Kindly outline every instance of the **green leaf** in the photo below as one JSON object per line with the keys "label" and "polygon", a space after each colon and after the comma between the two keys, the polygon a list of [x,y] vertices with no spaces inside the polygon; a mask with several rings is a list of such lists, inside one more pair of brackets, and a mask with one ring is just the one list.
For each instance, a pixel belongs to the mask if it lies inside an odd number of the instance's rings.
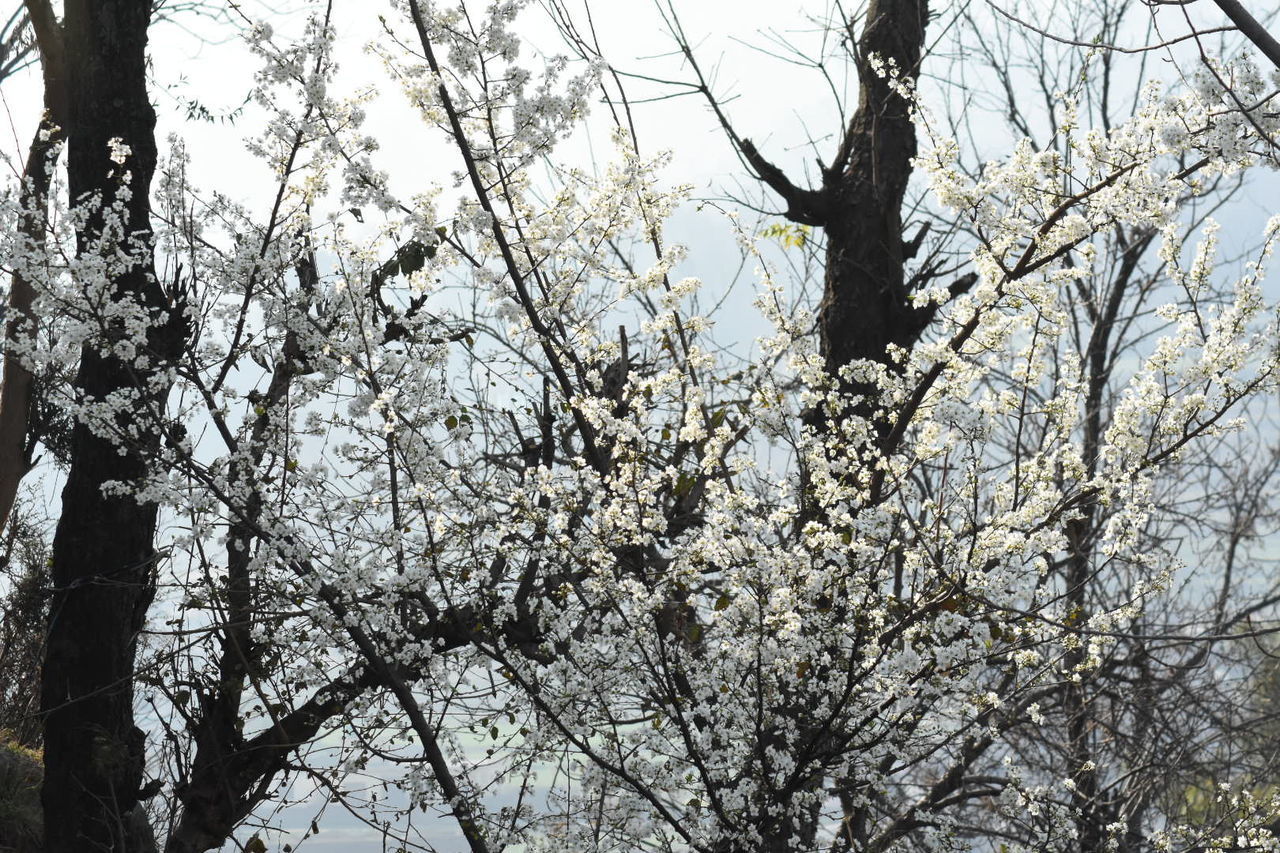
{"label": "green leaf", "polygon": [[760,236],[777,241],[785,248],[803,248],[806,244],[812,230],[810,226],[787,223],[776,223],[766,227],[760,232]]}

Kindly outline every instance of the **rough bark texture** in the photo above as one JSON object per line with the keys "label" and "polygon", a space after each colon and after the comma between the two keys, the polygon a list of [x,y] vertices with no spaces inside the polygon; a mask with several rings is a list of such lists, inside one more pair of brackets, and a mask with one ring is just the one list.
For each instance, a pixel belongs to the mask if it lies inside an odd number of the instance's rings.
{"label": "rough bark texture", "polygon": [[[874,70],[875,60],[892,69],[897,79],[913,82],[918,76],[928,18],[928,0],[870,0],[860,34],[854,32],[855,21],[847,21],[861,83],[859,103],[830,162],[823,165],[821,186],[809,188],[795,185],[782,170],[766,159],[750,141],[737,135],[703,81],[703,89],[739,153],[761,181],[779,195],[786,205],[784,215],[795,222],[824,229],[827,243],[826,272],[818,325],[821,352],[827,369],[846,393],[869,396],[872,389],[842,376],[841,369],[856,359],[891,364],[890,345],[908,348],[916,342],[932,318],[936,307],[915,308],[909,298],[913,288],[929,280],[936,271],[924,270],[917,281],[906,280],[906,263],[919,247],[903,240],[902,206],[917,148],[909,102],[896,91],[896,81]],[[812,412],[806,420],[821,430],[829,413]],[[950,285],[953,296],[973,285],[972,276]]]}
{"label": "rough bark texture", "polygon": [[916,152],[916,137],[907,102],[894,91],[890,81],[872,71],[868,62],[873,55],[892,61],[903,76],[915,79],[921,58],[928,12],[926,0],[871,0],[858,46],[861,87],[859,106],[848,126],[834,162],[825,171],[822,193],[827,252],[824,298],[820,313],[821,348],[830,373],[857,359],[884,360],[888,345],[911,346],[929,318],[909,304],[904,275],[905,255],[901,209]]}
{"label": "rough bark texture", "polygon": [[[133,720],[133,681],[137,636],[154,593],[156,506],[102,493],[104,482],[133,480],[144,474],[147,451],[159,441],[155,430],[135,424],[131,444],[105,439],[78,424],[71,438],[71,461],[53,546],[52,595],[42,693],[45,722],[45,780],[42,795],[48,853],[85,853],[89,851],[141,851],[155,848],[139,805],[146,739]],[[123,168],[131,172],[127,207],[132,242],[150,240],[148,194],[155,165],[154,116],[146,91],[145,60],[150,0],[66,0],[64,26],[69,121],[68,176],[72,203],[99,193],[108,205],[116,196],[122,168],[109,159],[109,140],[119,138],[133,150]],[[88,345],[83,351],[75,385],[82,398],[95,400],[148,381],[150,370],[125,363]],[[150,260],[116,276],[111,285],[115,299],[139,299],[162,316],[168,308]],[[104,229],[104,217],[94,214],[78,237],[78,251],[89,252]],[[162,393],[153,389],[121,416],[121,425],[142,406],[163,405]],[[153,354],[164,357],[173,349],[172,335],[157,331],[150,342]]]}
{"label": "rough bark texture", "polygon": [[739,138],[713,98],[712,105],[745,162],[786,204],[785,215],[794,222],[823,228],[828,242],[824,296],[819,313],[820,346],[828,369],[833,375],[854,359],[885,361],[888,345],[908,346],[915,342],[933,315],[931,310],[914,308],[909,301],[910,285],[905,278],[905,262],[917,248],[903,241],[901,209],[916,152],[916,139],[908,102],[896,92],[894,82],[872,69],[873,58],[892,68],[901,79],[912,81],[918,76],[928,17],[928,0],[870,0],[855,50],[861,86],[859,105],[844,131],[840,145],[830,163],[824,165],[822,185],[813,189],[797,186],[747,139]]}
{"label": "rough bark texture", "polygon": [[[30,145],[24,171],[20,202],[24,212],[19,223],[20,234],[34,250],[42,250],[45,244],[51,166],[49,159],[62,139],[67,109],[61,32],[47,0],[27,0],[28,13],[39,42],[44,83],[44,115]],[[11,349],[6,347],[3,359],[3,379],[0,385],[0,530],[8,523],[21,480],[30,470],[28,424],[32,403],[34,378]],[[35,290],[25,274],[15,273],[11,280],[4,331],[6,345],[15,341],[24,333],[34,334],[37,319],[32,313]]]}
{"label": "rough bark texture", "polygon": [[[21,481],[32,467],[27,436],[32,403],[34,377],[14,351],[7,346],[3,358],[3,378],[0,387],[0,529],[4,528],[12,511]],[[55,123],[45,119],[31,144],[27,158],[21,202],[25,212],[19,225],[22,235],[33,249],[42,250],[45,243],[46,218],[50,177],[47,166],[59,134],[54,131]],[[6,345],[34,335],[39,320],[32,313],[35,290],[25,274],[15,273],[11,280],[4,331]]]}

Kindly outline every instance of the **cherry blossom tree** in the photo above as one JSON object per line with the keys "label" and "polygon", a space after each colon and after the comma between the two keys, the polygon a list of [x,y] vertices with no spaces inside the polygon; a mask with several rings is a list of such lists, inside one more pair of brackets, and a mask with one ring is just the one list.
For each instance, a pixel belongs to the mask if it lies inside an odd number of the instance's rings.
{"label": "cherry blossom tree", "polygon": [[[924,0],[872,0],[859,16],[833,7],[829,56],[854,70],[835,141],[811,184],[772,161],[719,98],[672,6],[664,7],[687,77],[752,175],[767,188],[821,271],[821,299],[806,305],[746,218],[725,219],[757,273],[756,309],[773,330],[753,346],[720,338],[665,224],[690,191],[663,178],[667,157],[642,149],[620,71],[565,6],[551,8],[579,60],[530,58],[516,26],[525,3],[398,4],[374,52],[422,128],[454,157],[425,187],[388,172],[363,124],[373,92],[347,93],[334,60],[335,8],[323,5],[297,40],[255,22],[247,35],[261,66],[253,98],[266,120],[250,144],[279,180],[264,214],[207,187],[179,141],[158,153],[143,80],[147,4],[69,2],[39,39],[66,66],[67,117],[39,141],[68,147],[68,203],[60,208],[44,154],[6,200],[9,265],[45,329],[15,321],[7,354],[21,370],[77,377],[47,390],[75,419],[54,555],[44,693],[47,850],[146,850],[153,829],[168,852],[212,850],[294,791],[321,790],[406,846],[429,846],[408,817],[418,808],[450,816],[468,849],[776,851],[1271,849],[1278,805],[1233,754],[1243,722],[1214,703],[1248,694],[1237,648],[1272,625],[1276,588],[1247,567],[1270,519],[1270,471],[1239,447],[1278,385],[1275,316],[1262,285],[1278,222],[1267,222],[1250,257],[1224,262],[1199,205],[1258,162],[1277,127],[1235,103],[1270,97],[1267,81],[1246,58],[1136,96],[1127,115],[1098,114],[1073,86],[1046,93],[1052,132],[1035,141],[1028,119],[1002,158],[974,164],[920,88],[932,23]],[[589,170],[557,156],[602,91],[615,119],[609,160]],[[1188,811],[1183,793],[1212,770],[1214,807]],[[150,745],[135,721],[135,703],[156,723]]]}

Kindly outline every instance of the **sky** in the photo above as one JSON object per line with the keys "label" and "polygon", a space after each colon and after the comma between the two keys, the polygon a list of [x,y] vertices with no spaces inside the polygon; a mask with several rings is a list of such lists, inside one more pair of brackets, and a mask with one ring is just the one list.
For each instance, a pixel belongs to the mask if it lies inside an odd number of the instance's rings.
{"label": "sky", "polygon": [[[837,128],[829,92],[813,73],[781,55],[783,41],[812,46],[820,36],[805,15],[822,13],[828,3],[810,2],[784,7],[771,0],[684,0],[676,3],[684,27],[742,135],[752,138],[769,156],[797,173],[814,158],[806,139],[826,140]],[[255,131],[256,110],[244,105],[257,63],[231,25],[189,16],[156,25],[152,34],[153,92],[160,119],[159,138],[181,135],[192,158],[197,183],[261,208],[270,176],[243,148],[243,139]],[[689,258],[675,275],[703,277],[718,294],[740,273],[740,259],[719,207],[732,207],[726,196],[755,193],[703,101],[694,96],[669,97],[671,89],[635,79],[633,83],[641,145],[646,151],[673,150],[668,181],[692,185],[693,200],[669,223],[668,238],[691,246]],[[383,37],[378,15],[397,15],[384,0],[339,1],[335,9],[340,58],[339,87],[355,92],[373,86],[381,95],[371,109],[368,130],[381,140],[380,167],[446,183],[457,164],[442,160],[450,155],[435,131],[407,118],[404,102],[364,48]],[[606,55],[623,71],[655,77],[689,79],[655,4],[631,0],[596,4],[593,14]],[[319,798],[286,813],[281,822],[292,834],[269,837],[270,850],[289,842],[299,850],[383,851],[380,836],[330,807],[318,834],[296,847],[321,802]],[[0,151],[12,165],[20,163],[39,114],[39,80],[34,68],[0,85]],[[1239,234],[1242,246],[1261,230],[1280,186],[1273,175],[1262,175],[1222,216],[1225,234]],[[249,18],[270,18],[278,34],[300,31],[308,6],[301,0],[247,0],[240,6]],[[955,107],[956,90],[947,76],[965,56],[940,47],[938,59],[925,70],[935,78],[925,83],[940,112]],[[765,330],[750,309],[750,268],[737,286],[745,290],[721,319],[743,340]],[[984,112],[975,129],[978,148],[994,157],[1007,137],[996,116]],[[535,6],[526,15],[531,50],[560,51],[555,34]],[[563,146],[558,156],[571,163],[586,164],[605,153],[591,134],[580,134]],[[427,831],[447,851],[461,846],[449,820]],[[190,121],[186,117],[194,100],[215,116],[236,116],[234,120]],[[1046,10],[1050,0],[1022,4],[1033,13]],[[701,200],[716,202],[699,210]]]}

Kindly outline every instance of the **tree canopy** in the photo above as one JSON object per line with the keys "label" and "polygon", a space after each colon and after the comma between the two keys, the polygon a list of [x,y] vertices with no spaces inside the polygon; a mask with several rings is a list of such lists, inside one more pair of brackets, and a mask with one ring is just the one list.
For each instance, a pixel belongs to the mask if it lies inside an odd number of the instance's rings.
{"label": "tree canopy", "polygon": [[[18,602],[48,615],[38,650],[30,629],[0,631],[0,721],[22,720],[25,745],[42,747],[43,850],[293,850],[341,808],[365,823],[384,849],[746,851],[1188,851],[1280,849],[1274,655],[1280,582],[1274,570],[1280,315],[1266,276],[1280,221],[1231,205],[1277,157],[1276,70],[1266,27],[1236,3],[957,5],[901,0],[827,4],[795,35],[767,34],[764,53],[807,70],[833,106],[800,160],[768,138],[773,117],[742,110],[675,1],[654,6],[672,53],[637,64],[599,34],[600,9],[561,2],[403,3],[358,10],[320,1],[236,24],[258,70],[236,124],[271,187],[234,199],[221,161],[200,162],[177,135],[158,140],[148,0],[25,0],[43,71],[45,111],[18,176],[0,194],[8,304],[0,414],[0,501]],[[696,99],[743,180],[713,199],[680,182],[679,156],[645,147],[646,128],[669,99]],[[738,251],[712,275],[690,277],[678,217],[701,200]],[[379,23],[363,62],[381,66],[381,88],[354,85],[338,59],[349,15]],[[378,117],[394,108],[396,133],[422,140],[413,163],[387,155]],[[35,469],[61,492],[19,489]],[[40,657],[40,713],[32,712],[32,658]]]}

